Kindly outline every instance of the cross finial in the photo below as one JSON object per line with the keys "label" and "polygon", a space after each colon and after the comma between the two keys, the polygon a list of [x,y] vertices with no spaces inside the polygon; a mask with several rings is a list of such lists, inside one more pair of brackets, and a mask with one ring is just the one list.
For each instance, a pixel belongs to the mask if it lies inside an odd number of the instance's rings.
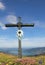
{"label": "cross finial", "polygon": [[21,22],[21,17],[18,17],[18,22]]}

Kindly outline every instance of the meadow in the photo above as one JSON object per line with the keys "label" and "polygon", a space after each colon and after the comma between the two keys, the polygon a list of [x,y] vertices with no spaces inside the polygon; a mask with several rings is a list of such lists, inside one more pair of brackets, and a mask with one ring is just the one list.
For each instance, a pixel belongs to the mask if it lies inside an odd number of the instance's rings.
{"label": "meadow", "polygon": [[23,59],[19,59],[17,56],[8,54],[2,53],[0,53],[0,65],[45,65],[45,55],[33,56],[28,56],[30,57],[24,56],[21,58]]}

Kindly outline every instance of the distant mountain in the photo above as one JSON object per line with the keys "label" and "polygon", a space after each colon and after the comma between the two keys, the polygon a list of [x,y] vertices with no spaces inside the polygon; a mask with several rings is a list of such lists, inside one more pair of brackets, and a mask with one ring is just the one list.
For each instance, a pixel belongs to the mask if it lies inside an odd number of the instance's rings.
{"label": "distant mountain", "polygon": [[[35,56],[43,54],[45,55],[45,47],[39,47],[37,48],[23,48],[22,51],[22,55],[27,56]],[[0,52],[1,52],[14,55],[18,55],[18,48],[0,48]]]}
{"label": "distant mountain", "polygon": [[45,56],[45,47],[40,47],[36,48],[33,48],[25,50],[28,52],[26,53],[31,53],[31,55],[36,55],[34,56],[39,55],[40,55],[44,54]]}

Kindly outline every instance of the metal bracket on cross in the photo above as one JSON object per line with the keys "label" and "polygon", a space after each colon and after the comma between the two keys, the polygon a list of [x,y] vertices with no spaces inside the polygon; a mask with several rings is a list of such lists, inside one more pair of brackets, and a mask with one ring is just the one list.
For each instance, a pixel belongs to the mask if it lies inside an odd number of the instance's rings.
{"label": "metal bracket on cross", "polygon": [[18,27],[18,29],[17,33],[19,46],[18,49],[18,57],[21,58],[22,58],[22,52],[21,43],[21,39],[23,35],[23,31],[20,29],[23,27],[34,27],[34,24],[23,24],[21,21],[21,17],[18,17],[18,23],[16,24],[5,24],[6,27]]}
{"label": "metal bracket on cross", "polygon": [[19,38],[21,40],[23,36],[23,31],[22,30],[18,30],[17,33],[18,40]]}

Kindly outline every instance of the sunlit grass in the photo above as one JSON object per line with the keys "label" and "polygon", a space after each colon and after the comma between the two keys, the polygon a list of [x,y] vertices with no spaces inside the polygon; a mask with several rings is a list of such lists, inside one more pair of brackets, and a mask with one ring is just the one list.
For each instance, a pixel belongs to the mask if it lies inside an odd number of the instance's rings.
{"label": "sunlit grass", "polygon": [[[22,57],[22,59],[20,59],[16,56],[10,55],[11,54],[0,53],[0,65],[45,65],[45,55],[34,56],[30,57]],[[41,64],[40,62],[41,60]]]}

